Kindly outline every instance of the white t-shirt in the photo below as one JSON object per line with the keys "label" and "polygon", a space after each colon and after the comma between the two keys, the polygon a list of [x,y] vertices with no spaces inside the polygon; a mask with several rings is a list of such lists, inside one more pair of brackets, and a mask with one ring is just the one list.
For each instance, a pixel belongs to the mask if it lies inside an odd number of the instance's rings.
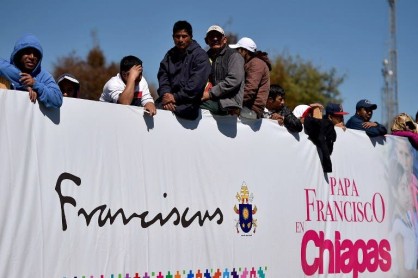
{"label": "white t-shirt", "polygon": [[[103,91],[100,98],[100,101],[108,102],[117,103],[119,96],[123,91],[127,85],[123,81],[119,73],[110,79],[104,86]],[[141,96],[141,105],[143,106],[149,102],[154,102],[148,87],[148,83],[143,76],[141,80],[137,86],[136,86],[134,91]]]}

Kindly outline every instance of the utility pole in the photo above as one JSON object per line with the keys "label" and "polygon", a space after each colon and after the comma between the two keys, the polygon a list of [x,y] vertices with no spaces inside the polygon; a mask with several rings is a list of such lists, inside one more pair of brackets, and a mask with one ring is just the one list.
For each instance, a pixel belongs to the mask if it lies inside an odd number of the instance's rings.
{"label": "utility pole", "polygon": [[389,32],[390,36],[389,51],[389,59],[384,59],[383,64],[382,72],[384,80],[384,86],[382,90],[382,102],[383,106],[382,113],[382,121],[388,128],[393,119],[398,113],[398,92],[397,69],[397,54],[396,31],[396,0],[388,0],[389,6]]}

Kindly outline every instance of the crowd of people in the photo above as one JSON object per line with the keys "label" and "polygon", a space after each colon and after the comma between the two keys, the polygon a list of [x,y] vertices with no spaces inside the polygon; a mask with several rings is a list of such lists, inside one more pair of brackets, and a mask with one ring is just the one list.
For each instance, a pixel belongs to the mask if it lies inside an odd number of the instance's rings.
{"label": "crowd of people", "polygon": [[[319,103],[297,105],[292,112],[285,104],[286,92],[279,84],[270,84],[270,75],[271,65],[267,53],[257,50],[257,45],[251,38],[243,37],[235,44],[228,44],[228,39],[222,27],[215,25],[210,26],[206,32],[205,41],[209,48],[206,52],[193,38],[193,29],[188,21],[178,21],[174,24],[172,35],[174,46],[168,50],[160,63],[158,74],[158,97],[152,98],[146,79],[143,75],[142,61],[137,57],[133,56],[122,57],[118,74],[105,83],[99,101],[130,105],[143,106],[145,112],[152,116],[156,115],[158,109],[169,110],[179,117],[192,120],[197,118],[201,109],[207,110],[216,115],[234,115],[241,118],[254,119],[266,118],[277,121],[279,125],[284,126],[291,132],[305,131],[322,152],[324,159],[324,171],[331,172],[331,164],[327,162],[336,138],[335,127],[362,130],[370,137],[383,136],[389,132],[383,125],[371,120],[377,105],[366,99],[358,101],[355,114],[344,125],[344,115],[348,114],[339,103],[328,103],[325,108]],[[25,35],[16,42],[9,61],[0,58],[0,83],[3,87],[18,90],[28,91],[30,101],[39,101],[47,107],[59,108],[62,104],[63,96],[77,98],[80,90],[80,82],[71,73],[64,74],[55,81],[51,74],[41,68],[43,52],[40,42],[34,35]],[[395,117],[391,130],[391,134],[408,138],[416,150],[418,147],[417,113],[415,120],[404,112]]]}
{"label": "crowd of people", "polygon": [[[321,103],[301,104],[291,110],[286,105],[286,91],[278,84],[270,84],[271,65],[267,53],[257,50],[257,45],[251,38],[243,37],[235,44],[228,45],[228,39],[223,29],[217,25],[210,26],[206,32],[205,41],[209,48],[206,52],[193,38],[192,26],[186,21],[179,21],[174,24],[172,35],[174,45],[164,56],[158,69],[158,97],[153,98],[143,73],[142,61],[136,56],[124,56],[120,62],[119,72],[105,83],[99,101],[128,105],[141,106],[149,116],[156,116],[158,109],[171,111],[179,117],[191,120],[198,118],[201,109],[206,110],[215,115],[233,115],[244,119],[269,119],[293,133],[304,131],[317,147],[324,173],[332,172],[332,163],[330,158],[337,135],[335,128],[362,130],[370,137],[385,136],[388,132],[385,126],[372,120],[373,112],[377,109],[377,105],[366,99],[359,100],[356,105],[356,111],[345,124],[344,116],[348,114],[339,103],[329,103],[324,107]],[[41,68],[43,50],[38,39],[32,35],[25,35],[16,42],[9,61],[0,58],[0,88],[27,91],[31,102],[40,101],[45,107],[60,108],[64,97],[78,98],[80,90],[80,83],[74,75],[67,73],[60,76],[55,80],[50,73]],[[409,185],[417,192],[417,180],[414,175],[406,181],[401,180],[406,176],[411,176],[408,171],[408,175],[400,175],[395,177],[393,192],[394,199],[399,205],[395,207],[393,231],[395,235],[398,249],[414,255],[404,256],[402,251],[397,253],[406,266],[399,265],[399,273],[416,275],[416,265],[417,257],[412,243],[417,232],[412,229],[414,221],[410,220]],[[394,118],[390,130],[391,135],[406,137],[414,148],[418,151],[418,111],[414,119],[406,113],[401,113]],[[412,169],[412,163],[407,161],[400,169]],[[396,157],[396,164],[407,156],[405,152]],[[415,208],[418,209],[418,202],[415,198]],[[398,244],[399,239],[403,237],[404,241]],[[405,141],[401,144],[409,144]]]}

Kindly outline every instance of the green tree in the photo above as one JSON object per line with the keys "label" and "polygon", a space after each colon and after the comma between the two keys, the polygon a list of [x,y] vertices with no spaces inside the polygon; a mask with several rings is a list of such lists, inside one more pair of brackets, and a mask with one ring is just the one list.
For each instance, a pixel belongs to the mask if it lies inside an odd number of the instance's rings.
{"label": "green tree", "polygon": [[270,74],[271,80],[271,84],[279,84],[286,90],[286,102],[288,106],[292,108],[299,104],[308,104],[316,102],[322,103],[324,105],[330,101],[341,102],[339,87],[344,80],[345,76],[339,76],[335,67],[328,71],[324,71],[314,65],[309,61],[305,61],[298,56],[294,57],[287,54],[283,54],[275,58],[272,64],[272,70]]}

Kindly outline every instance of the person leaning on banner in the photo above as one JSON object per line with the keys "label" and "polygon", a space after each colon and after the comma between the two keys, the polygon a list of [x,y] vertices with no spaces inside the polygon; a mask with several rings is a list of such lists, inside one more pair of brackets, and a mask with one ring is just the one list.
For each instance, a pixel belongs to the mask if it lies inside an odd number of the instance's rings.
{"label": "person leaning on banner", "polygon": [[11,89],[29,92],[29,98],[34,104],[37,100],[47,107],[58,108],[62,106],[62,94],[56,82],[50,73],[42,69],[41,64],[43,56],[43,50],[39,40],[33,35],[29,34],[22,37],[16,41],[14,48],[9,61],[0,58],[0,77],[7,79]]}
{"label": "person leaning on banner", "polygon": [[265,52],[257,51],[257,47],[255,42],[250,38],[244,37],[235,44],[228,45],[231,48],[235,48],[241,55],[244,59],[245,80],[243,106],[240,116],[245,118],[254,119],[262,118],[268,96],[270,87],[270,76],[271,64]]}
{"label": "person leaning on banner", "polygon": [[333,103],[328,103],[325,109],[325,113],[324,118],[328,119],[333,123],[335,127],[339,127],[343,129],[345,132],[346,128],[346,127],[344,123],[344,115],[350,114],[348,112],[344,112],[341,104]]}
{"label": "person leaning on banner", "polygon": [[234,115],[239,116],[243,101],[245,75],[244,66],[244,58],[234,49],[230,48],[227,44],[227,38],[223,29],[217,25],[213,25],[208,28],[205,39],[206,44],[211,48],[207,52],[212,64],[212,72],[209,79],[212,86],[209,90],[205,90],[200,108],[208,110],[212,113],[218,115]]}
{"label": "person leaning on banner", "polygon": [[186,21],[178,21],[174,24],[172,37],[175,46],[168,51],[160,63],[158,74],[158,78],[159,86],[158,91],[159,97],[157,100],[158,107],[174,112],[177,116],[188,119],[195,120],[199,115],[199,108],[201,99],[210,74],[211,68],[207,54],[193,38],[193,33],[191,24]]}
{"label": "person leaning on banner", "polygon": [[303,127],[301,122],[292,112],[285,104],[285,90],[281,86],[273,83],[270,87],[268,98],[266,103],[266,107],[264,109],[264,113],[263,117],[269,119],[276,120],[280,126],[284,126],[291,132],[299,132],[303,130]]}
{"label": "person leaning on banner", "polygon": [[323,169],[324,173],[332,172],[332,163],[330,157],[333,151],[333,145],[336,140],[337,135],[335,131],[333,122],[329,119],[322,116],[323,107],[320,103],[315,103],[310,105],[300,105],[296,106],[293,112],[296,117],[300,118],[303,123],[305,131],[311,141],[317,146]]}
{"label": "person leaning on banner", "polygon": [[145,112],[152,116],[156,115],[156,108],[152,97],[148,87],[148,83],[142,75],[143,69],[141,60],[137,57],[131,55],[123,57],[120,63],[120,72],[109,80],[104,86],[100,99],[100,101],[137,106],[143,106]]}
{"label": "person leaning on banner", "polygon": [[68,73],[66,73],[62,75],[57,79],[57,83],[64,97],[78,98],[78,94],[80,89],[80,84],[78,80],[72,75]]}
{"label": "person leaning on banner", "polygon": [[382,125],[377,122],[372,122],[370,121],[373,115],[373,110],[377,109],[377,105],[372,103],[368,99],[363,99],[358,101],[356,105],[356,114],[351,117],[346,124],[347,128],[365,131],[368,136],[371,137],[383,136],[383,135],[387,134],[387,129]]}
{"label": "person leaning on banner", "polygon": [[396,116],[393,120],[393,122],[391,128],[391,134],[396,136],[407,137],[413,147],[417,150],[418,150],[418,129],[417,125],[409,115],[405,113],[400,113],[400,114]]}

